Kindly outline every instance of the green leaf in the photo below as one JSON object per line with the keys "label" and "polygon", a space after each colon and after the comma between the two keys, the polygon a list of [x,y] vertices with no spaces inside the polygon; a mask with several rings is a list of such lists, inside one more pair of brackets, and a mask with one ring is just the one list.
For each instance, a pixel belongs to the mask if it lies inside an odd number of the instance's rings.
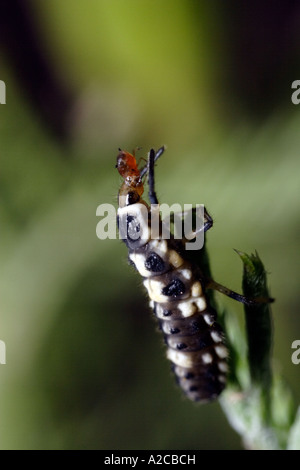
{"label": "green leaf", "polygon": [[248,305],[244,305],[246,324],[246,329],[248,348],[248,357],[251,379],[254,384],[258,384],[263,387],[267,401],[272,381],[271,357],[272,343],[272,323],[270,302],[268,302],[269,297],[265,269],[257,253],[249,255],[241,252],[237,252],[242,260],[244,265],[243,280],[243,292],[246,297],[252,299],[262,299],[256,304]]}
{"label": "green leaf", "polygon": [[[231,425],[242,437],[245,447],[252,449],[300,449],[300,410],[295,418],[295,408],[293,396],[288,386],[279,374],[273,373],[271,357],[272,349],[272,320],[266,274],[264,267],[257,253],[250,255],[238,251],[238,253],[244,264],[243,276],[243,292],[246,297],[253,300],[244,306],[246,321],[246,335],[241,330],[237,331],[232,322],[226,321],[227,336],[234,354],[234,361],[231,361],[231,376],[242,378],[241,371],[246,379],[233,382],[229,380],[227,388],[221,397],[220,403]],[[248,364],[243,360],[245,356],[245,345],[247,349]]]}

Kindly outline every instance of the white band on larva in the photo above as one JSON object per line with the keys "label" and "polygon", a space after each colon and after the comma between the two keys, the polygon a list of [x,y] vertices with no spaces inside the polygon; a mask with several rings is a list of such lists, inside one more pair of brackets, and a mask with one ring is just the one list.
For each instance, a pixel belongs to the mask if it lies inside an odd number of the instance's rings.
{"label": "white band on larva", "polygon": [[127,206],[118,208],[119,224],[119,229],[123,237],[127,232],[127,220],[128,216],[132,216],[138,221],[140,228],[137,238],[138,239],[143,241],[143,244],[147,243],[150,239],[151,235],[151,231],[149,227],[148,220],[148,211],[147,207],[143,204],[139,203],[135,203]]}
{"label": "white band on larva", "polygon": [[160,303],[166,302],[170,299],[169,298],[161,293],[163,288],[166,287],[164,283],[158,280],[156,280],[152,278],[153,279],[147,279],[143,281],[143,283],[146,288],[148,292],[149,297],[154,301]]}
{"label": "white band on larva", "polygon": [[210,313],[205,313],[203,316],[204,319],[206,323],[210,326],[212,326],[215,321],[215,317]]}
{"label": "white band on larva", "polygon": [[193,363],[193,358],[186,353],[185,353],[168,348],[167,353],[167,358],[175,364],[185,368],[192,368],[194,364]]}
{"label": "white band on larva", "polygon": [[168,245],[166,240],[161,238],[157,239],[153,239],[149,241],[149,246],[150,250],[153,250],[159,254],[159,255],[162,254],[162,255],[167,253],[168,249]]}
{"label": "white band on larva", "polygon": [[225,359],[228,355],[228,351],[226,347],[222,345],[218,346],[215,346],[215,350],[216,354],[220,357],[218,358]]}
{"label": "white band on larva", "polygon": [[141,276],[144,277],[149,277],[153,275],[152,272],[147,269],[146,270],[145,263],[146,258],[144,254],[141,254],[133,252],[129,254],[129,256],[130,260],[134,263],[136,268]]}
{"label": "white band on larva", "polygon": [[202,360],[204,364],[208,364],[212,363],[213,359],[213,356],[209,353],[207,352],[202,355]]}
{"label": "white band on larva", "polygon": [[194,301],[195,303],[199,312],[203,312],[207,307],[207,304],[205,298],[202,296],[198,297],[200,298],[194,299]]}
{"label": "white band on larva", "polygon": [[199,297],[201,296],[203,292],[202,291],[202,287],[200,282],[198,281],[197,281],[192,285],[191,292],[192,296],[195,297]]}
{"label": "white band on larva", "polygon": [[185,301],[182,301],[177,304],[177,308],[179,309],[182,314],[183,317],[189,317],[198,312],[200,312],[204,311],[207,307],[207,305],[204,297],[200,297],[196,299],[195,298],[191,298]]}
{"label": "white band on larva", "polygon": [[178,270],[178,271],[185,279],[190,280],[192,277],[192,273],[190,269],[186,268],[182,269]]}
{"label": "white band on larva", "polygon": [[215,330],[211,331],[211,336],[214,342],[217,343],[218,343],[222,341],[222,335],[217,331],[213,331]]}
{"label": "white band on larva", "polygon": [[169,261],[171,265],[175,268],[181,267],[184,262],[184,261],[180,255],[174,250],[170,250],[169,255]]}
{"label": "white band on larva", "polygon": [[228,364],[224,361],[220,362],[218,362],[218,367],[221,372],[226,373],[228,372]]}
{"label": "white band on larva", "polygon": [[188,300],[179,302],[177,305],[177,307],[180,311],[182,314],[182,316],[186,318],[191,316],[197,312],[197,308],[195,304],[194,299],[190,299]]}

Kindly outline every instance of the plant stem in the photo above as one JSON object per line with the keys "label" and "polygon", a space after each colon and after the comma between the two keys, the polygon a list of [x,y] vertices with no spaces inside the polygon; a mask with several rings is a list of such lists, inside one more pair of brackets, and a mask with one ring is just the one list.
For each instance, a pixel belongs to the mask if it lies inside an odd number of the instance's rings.
{"label": "plant stem", "polygon": [[[223,393],[220,399],[221,406],[227,417],[230,424],[242,437],[245,447],[251,449],[300,449],[300,411],[296,417],[296,409],[291,392],[281,376],[272,370],[271,354],[272,350],[272,324],[270,303],[262,301],[256,305],[244,305],[246,320],[246,335],[242,332],[240,326],[225,312],[225,326],[231,353],[230,374],[227,388]],[[257,254],[253,255],[237,252],[244,263],[243,284],[243,293],[247,298],[269,299],[265,269]]]}

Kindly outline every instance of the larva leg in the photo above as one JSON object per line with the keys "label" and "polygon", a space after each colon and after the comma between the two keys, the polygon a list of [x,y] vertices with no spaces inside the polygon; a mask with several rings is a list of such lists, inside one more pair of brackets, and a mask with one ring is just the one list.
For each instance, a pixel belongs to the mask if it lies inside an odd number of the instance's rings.
{"label": "larva leg", "polygon": [[205,207],[204,208],[204,232],[205,232],[210,229],[213,225],[213,220],[212,218],[207,211]]}
{"label": "larva leg", "polygon": [[148,164],[148,181],[149,191],[148,191],[150,203],[153,204],[158,204],[158,200],[156,195],[155,188],[154,171],[155,153],[154,149],[151,149],[149,153]]}
{"label": "larva leg", "polygon": [[[204,205],[204,232],[208,231],[213,225],[213,220],[212,218],[205,207]],[[195,237],[203,230],[202,226],[200,230],[195,229],[197,230],[194,231]],[[197,214],[196,215],[197,208],[194,208],[192,209],[192,213],[195,217]],[[185,212],[182,213],[185,215]]]}
{"label": "larva leg", "polygon": [[259,297],[254,299],[248,298],[245,296],[241,294],[237,293],[213,280],[210,280],[206,282],[206,288],[209,289],[213,289],[235,300],[250,306],[254,306],[258,304],[265,303],[270,303],[274,301],[275,300],[271,298],[267,298]]}
{"label": "larva leg", "polygon": [[[188,241],[194,240],[200,233],[208,231],[213,225],[213,220],[204,206],[204,217],[203,224],[200,224],[198,228],[196,223],[192,224],[197,226],[193,227],[191,232],[183,236],[182,240],[184,243]],[[173,212],[167,217],[167,221],[174,225],[176,222],[175,218],[180,221],[178,222],[184,224],[184,219],[188,217],[190,213],[194,218],[199,216],[197,213],[198,208],[195,207],[188,211]]]}

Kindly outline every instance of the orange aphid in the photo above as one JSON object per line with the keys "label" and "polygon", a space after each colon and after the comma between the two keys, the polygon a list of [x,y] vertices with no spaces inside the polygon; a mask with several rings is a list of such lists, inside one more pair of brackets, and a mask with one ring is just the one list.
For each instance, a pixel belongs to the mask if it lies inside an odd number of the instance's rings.
{"label": "orange aphid", "polygon": [[140,177],[140,172],[137,166],[136,158],[131,154],[129,152],[123,151],[119,149],[121,151],[120,152],[117,157],[117,164],[116,166],[121,176],[125,179],[129,176],[132,177],[137,176],[135,177]]}
{"label": "orange aphid", "polygon": [[135,156],[123,150],[119,149],[119,153],[117,157],[117,162],[116,167],[120,175],[124,178],[124,182],[120,190],[119,195],[119,200],[121,205],[125,204],[126,206],[128,203],[128,196],[132,202],[137,202],[140,198],[144,191],[142,179],[137,164]]}

